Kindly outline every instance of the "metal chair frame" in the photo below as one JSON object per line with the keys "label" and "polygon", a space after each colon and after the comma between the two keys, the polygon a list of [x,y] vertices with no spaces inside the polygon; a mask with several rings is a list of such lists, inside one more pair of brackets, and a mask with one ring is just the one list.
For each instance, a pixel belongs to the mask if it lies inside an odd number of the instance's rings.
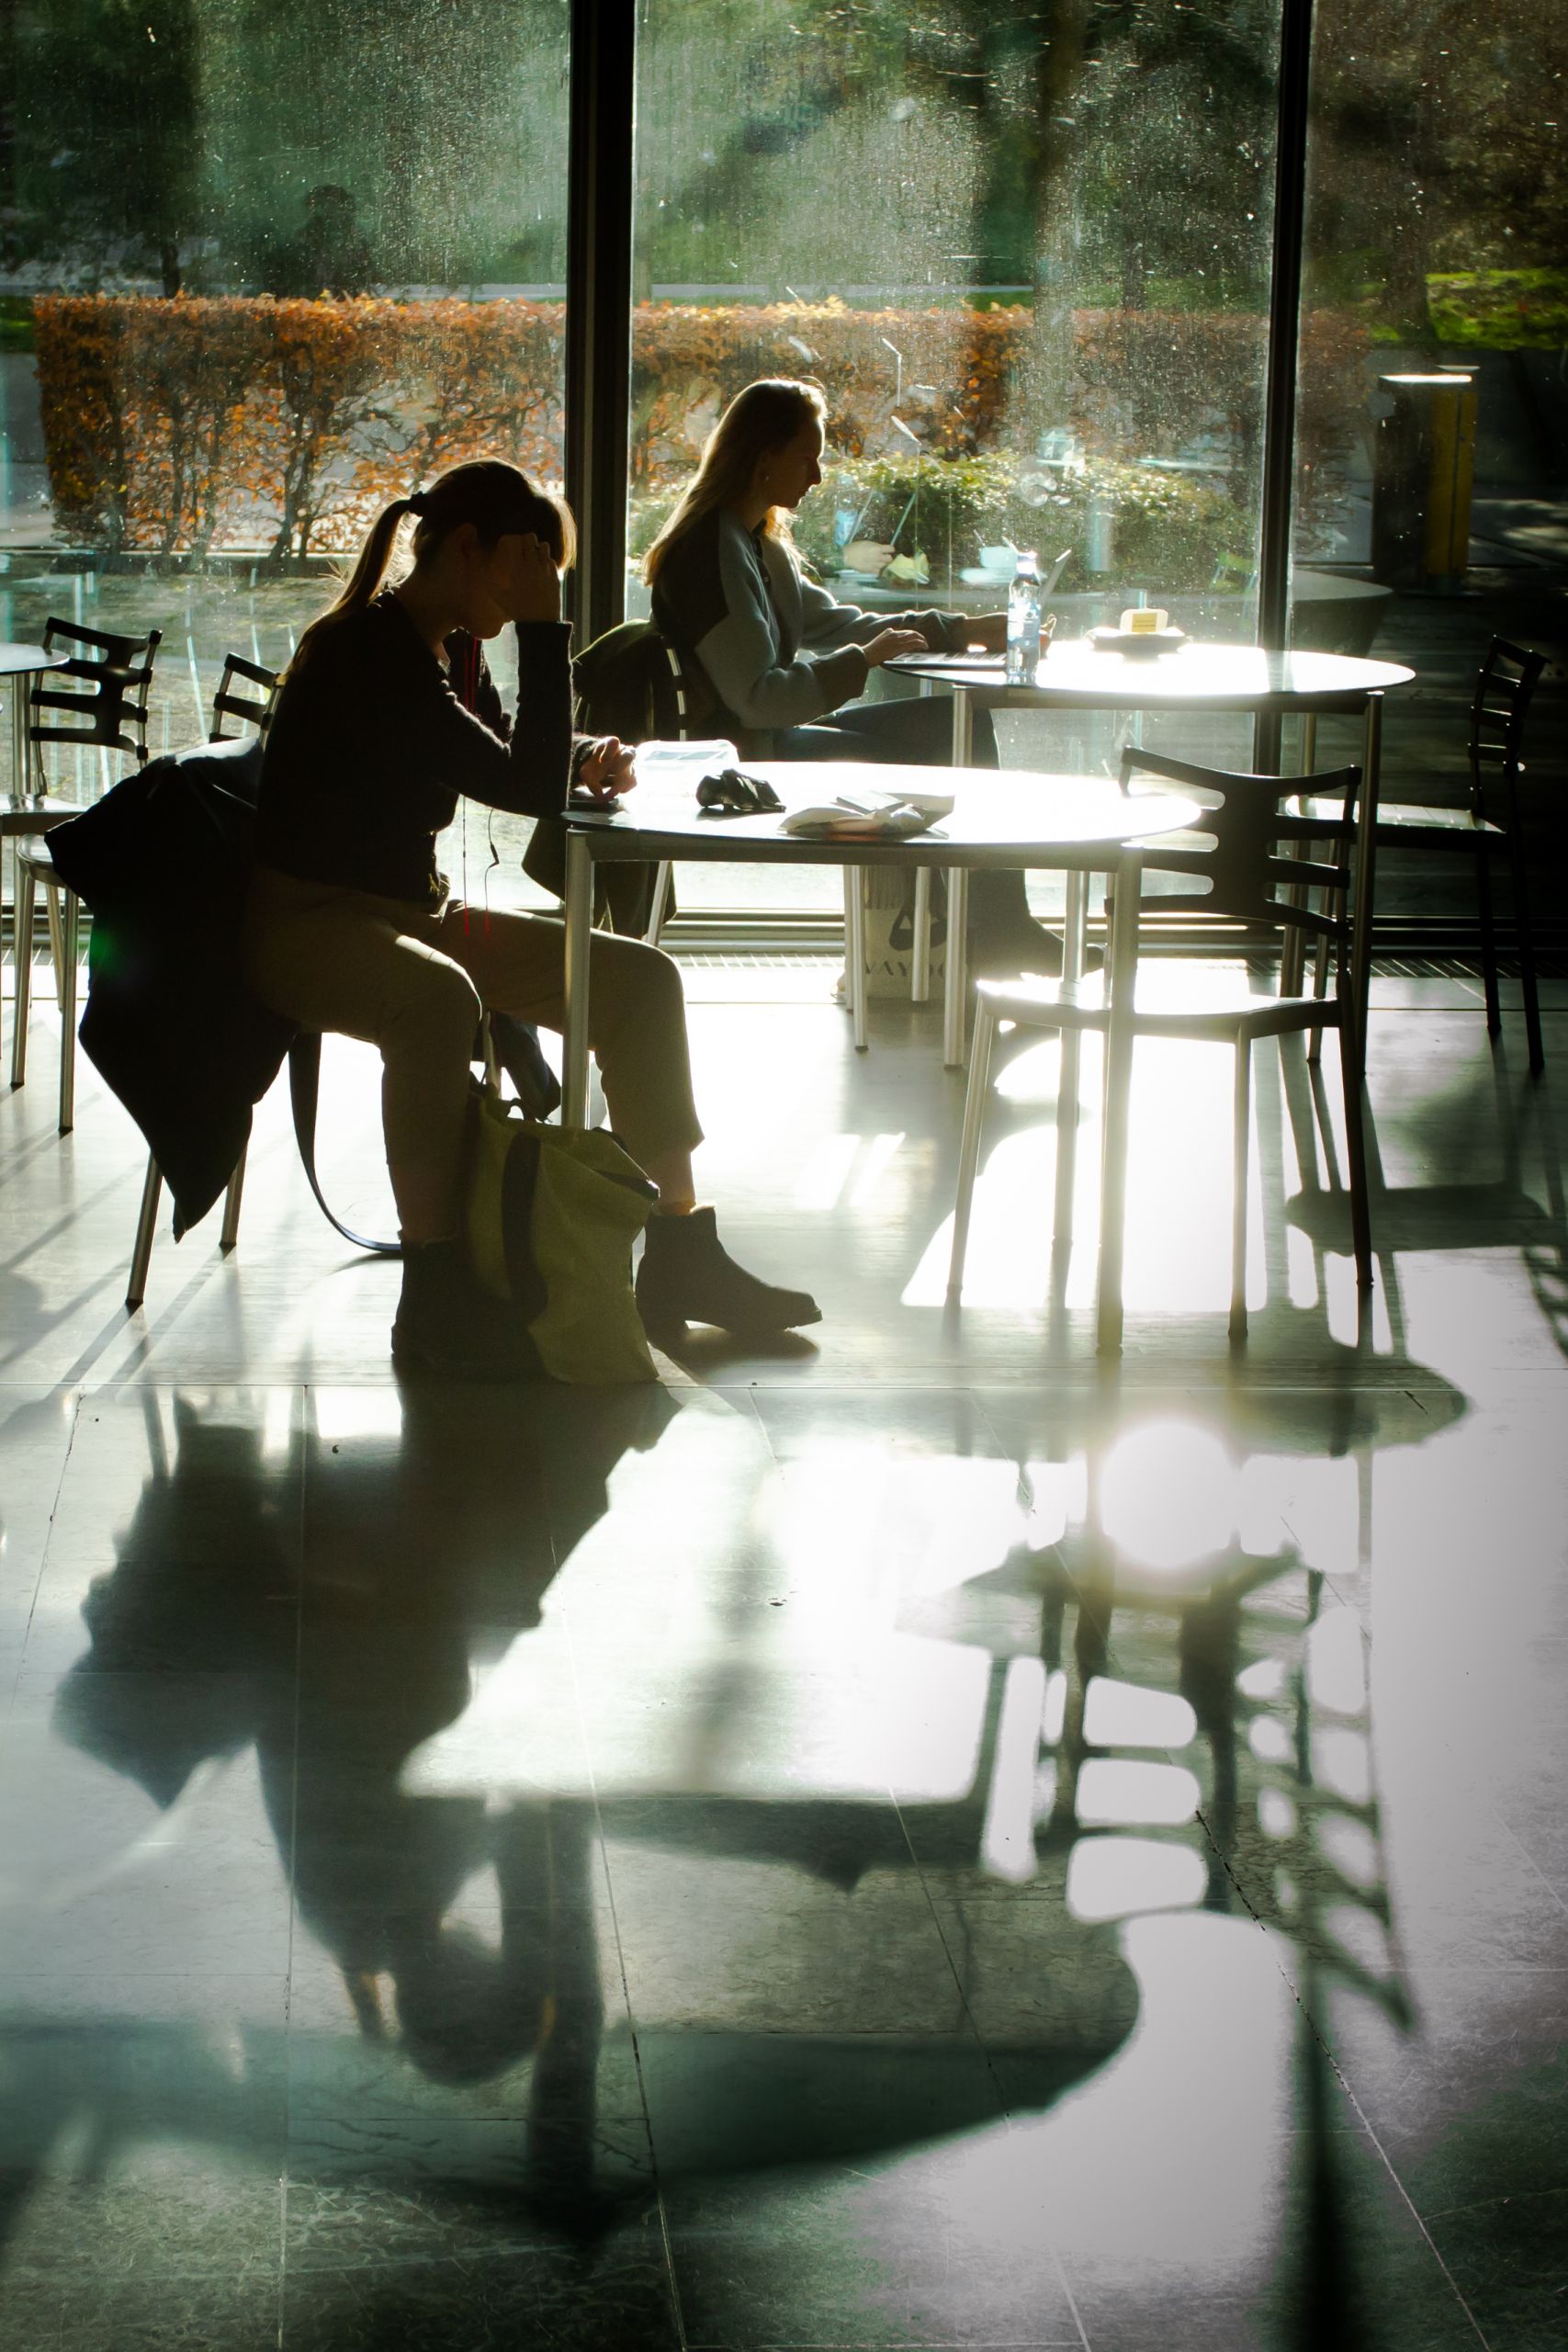
{"label": "metal chair frame", "polygon": [[[59,743],[128,752],[142,764],[147,757],[148,697],[162,631],[153,629],[144,639],[90,630],[51,616],[46,622],[42,644],[48,653],[72,644],[96,650],[71,656],[59,666],[35,674],[28,694],[28,733],[31,744]],[[65,725],[50,713],[61,714],[77,723]]]}
{"label": "metal chair frame", "polygon": [[[1136,1009],[1133,1035],[1228,1042],[1235,1051],[1230,1339],[1245,1339],[1252,1046],[1262,1037],[1306,1031],[1314,1061],[1326,1026],[1339,1033],[1354,1253],[1360,1287],[1371,1286],[1373,1268],[1354,978],[1359,937],[1370,916],[1364,895],[1354,890],[1357,845],[1371,818],[1371,791],[1355,767],[1314,779],[1319,798],[1338,800],[1338,823],[1323,856],[1302,854],[1324,840],[1323,826],[1295,819],[1280,805],[1301,791],[1302,780],[1219,771],[1130,748],[1122,758],[1122,789],[1134,774],[1146,774],[1212,797],[1212,848],[1156,847],[1145,857],[1145,869],[1208,878],[1207,895],[1139,896],[1139,909],[1214,921],[1229,956],[1295,939],[1325,942],[1334,965],[1334,994],[1323,994],[1327,974],[1321,968],[1314,995],[1247,996],[1224,1007]],[[981,981],[963,1129],[948,1291],[950,1303],[960,1300],[995,1036],[1000,1021],[1060,1033],[1063,1044],[1054,1247],[1070,1240],[1078,1039],[1108,1028],[1100,975],[1037,989],[1020,982]]]}
{"label": "metal chair frame", "polygon": [[[17,993],[10,1082],[15,1089],[25,1082],[37,889],[43,889],[62,1020],[62,1053],[59,1133],[69,1133],[73,1124],[74,1046],[79,946],[79,907],[74,896],[62,883],[43,844],[21,840],[17,848]],[[232,652],[227,656],[214,700],[209,741],[232,740],[224,720],[235,718],[265,737],[280,682],[277,674]],[[120,739],[117,748],[132,750],[142,763],[146,750]],[[254,696],[235,692],[236,679],[259,689]],[[140,679],[143,701],[152,669],[151,656]],[[89,740],[57,729],[50,740]],[[141,733],[145,736],[145,709],[141,714]],[[56,821],[76,811],[66,808]],[[156,646],[157,632],[147,642]]]}
{"label": "metal chair frame", "polygon": [[[270,726],[281,684],[280,674],[232,652],[227,654],[212,707],[212,722],[208,740],[213,742],[236,739],[223,724],[227,718],[238,719],[242,727],[252,727],[264,741]],[[237,691],[237,684],[247,684],[258,690],[253,695]]]}
{"label": "metal chair frame", "polygon": [[[162,631],[140,639],[92,630],[50,616],[41,640],[47,652],[73,645],[94,650],[71,656],[58,667],[37,674],[28,691],[27,731],[40,792],[36,824],[17,842],[14,943],[16,980],[10,1078],[13,1090],[25,1083],[37,891],[42,887],[62,1025],[58,1131],[68,1134],[73,1124],[75,1019],[80,908],[42,848],[40,837],[76,812],[73,805],[47,802],[47,779],[38,746],[62,743],[130,754],[141,766],[147,760],[148,698]],[[63,725],[51,713],[62,714],[78,723]]]}
{"label": "metal chair frame", "polygon": [[[1502,1027],[1493,895],[1493,862],[1499,854],[1506,854],[1513,894],[1529,1067],[1539,1076],[1544,1060],[1529,878],[1529,859],[1523,831],[1518,786],[1525,771],[1522,750],[1524,722],[1545,664],[1544,655],[1495,636],[1480,666],[1470,712],[1467,747],[1468,786],[1463,809],[1395,801],[1381,801],[1371,845],[1377,855],[1419,848],[1473,859],[1488,1035],[1497,1038]],[[1304,820],[1332,829],[1333,812],[1320,807],[1321,779],[1307,778],[1299,811]]]}

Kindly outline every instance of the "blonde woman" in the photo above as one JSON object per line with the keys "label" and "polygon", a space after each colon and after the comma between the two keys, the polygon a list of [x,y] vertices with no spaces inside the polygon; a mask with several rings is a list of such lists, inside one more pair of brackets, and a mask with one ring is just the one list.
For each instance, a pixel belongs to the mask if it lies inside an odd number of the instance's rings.
{"label": "blonde woman", "polygon": [[[464,796],[493,808],[543,816],[563,812],[575,757],[578,785],[601,793],[630,786],[630,757],[615,740],[573,745],[568,627],[560,617],[560,577],[574,551],[570,513],[501,460],[460,465],[378,516],[343,594],[303,636],[280,695],[264,760],[247,944],[250,981],[263,1002],[303,1026],[371,1041],[382,1052],[385,1145],[406,1255],[392,1351],[406,1368],[457,1376],[506,1376],[517,1367],[511,1329],[472,1277],[460,1233],[459,1187],[470,1061],[481,1007],[558,1030],[563,1021],[564,938],[559,922],[464,906],[437,865],[437,838]],[[614,1126],[660,1192],[638,1277],[637,1300],[651,1331],[672,1334],[689,1319],[750,1332],[774,1331],[818,1319],[810,1296],[765,1285],[735,1264],[719,1245],[712,1210],[696,1207],[691,1157],[702,1136],[693,1101],[681,978],[668,958],[638,943],[598,933],[592,944],[593,1037]],[[517,722],[504,710],[479,649],[509,625],[515,628],[519,673]],[[412,567],[389,585],[395,545],[405,517],[414,518]]]}
{"label": "blonde woman", "polygon": [[[707,684],[713,702],[700,723],[775,758],[829,759],[946,765],[951,762],[951,707],[937,698],[862,702],[871,671],[900,654],[1003,644],[1006,615],[970,616],[933,610],[874,615],[839,601],[805,578],[789,533],[789,517],[822,478],[827,404],[816,385],[786,379],[761,379],[737,394],[709,437],[698,469],[644,559],[655,624]],[[1021,873],[972,876],[970,953],[978,969],[1059,970],[1060,944],[1030,917]],[[975,763],[994,768],[998,757],[988,713],[976,712]]]}

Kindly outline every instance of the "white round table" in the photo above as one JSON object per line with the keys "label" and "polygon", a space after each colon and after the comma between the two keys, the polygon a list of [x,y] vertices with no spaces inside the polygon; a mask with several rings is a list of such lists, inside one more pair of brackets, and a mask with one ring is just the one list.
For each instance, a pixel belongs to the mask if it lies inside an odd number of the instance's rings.
{"label": "white round table", "polygon": [[[784,805],[782,812],[736,817],[700,808],[689,776],[649,782],[607,809],[568,807],[562,1122],[570,1126],[585,1124],[588,1087],[590,957],[595,865],[609,862],[716,862],[943,869],[949,876],[949,944],[945,1006],[949,1065],[962,1059],[965,973],[951,942],[963,932],[967,873],[987,868],[1065,871],[1069,878],[1064,977],[1082,976],[1089,876],[1100,872],[1115,887],[1106,1047],[1107,1130],[1103,1153],[1098,1324],[1101,1351],[1115,1352],[1121,1343],[1125,1110],[1132,1051],[1142,851],[1145,841],[1192,825],[1202,813],[1196,803],[1164,791],[1125,794],[1109,778],[862,763],[762,761],[747,766],[772,785]],[[781,830],[789,811],[871,792],[952,792],[954,808],[921,833],[893,841],[793,835]],[[855,922],[846,946],[851,956],[863,953],[863,936]]]}

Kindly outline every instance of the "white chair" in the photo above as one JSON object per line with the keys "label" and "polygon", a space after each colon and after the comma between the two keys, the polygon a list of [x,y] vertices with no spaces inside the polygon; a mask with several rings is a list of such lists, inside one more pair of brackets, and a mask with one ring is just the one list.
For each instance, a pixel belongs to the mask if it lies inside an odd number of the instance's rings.
{"label": "white chair", "polygon": [[[1359,769],[1348,768],[1310,780],[1315,803],[1338,809],[1333,835],[1313,826],[1313,857],[1281,855],[1307,829],[1281,812],[1280,802],[1303,789],[1303,780],[1222,772],[1131,749],[1122,760],[1122,788],[1139,773],[1199,790],[1212,805],[1204,821],[1212,846],[1183,850],[1160,843],[1145,855],[1145,871],[1176,872],[1207,881],[1205,896],[1141,896],[1138,909],[1212,922],[1227,960],[1295,938],[1325,941],[1334,964],[1334,994],[1257,995],[1240,972],[1218,989],[1212,970],[1188,991],[1190,967],[1163,970],[1160,1001],[1149,1002],[1142,985],[1134,1015],[1134,1037],[1160,1036],[1229,1044],[1235,1054],[1230,1337],[1245,1338],[1251,1048],[1262,1037],[1307,1031],[1314,1060],[1325,1027],[1339,1031],[1353,1244],[1359,1285],[1371,1287],[1373,1265],[1352,967],[1370,909],[1351,901],[1358,830],[1371,821]],[[1076,1057],[1066,1050],[1070,1040],[1107,1030],[1106,976],[1097,972],[1077,982],[981,981],[961,1146],[948,1296],[960,1300],[994,1043],[1000,1022],[1059,1034],[1064,1040],[1064,1089],[1058,1107],[1058,1153],[1070,1153],[1076,1125]],[[1056,1186],[1056,1244],[1071,1234],[1071,1173]],[[1112,1191],[1120,1199],[1123,1171],[1112,1171]],[[1318,906],[1292,902],[1316,896]]]}

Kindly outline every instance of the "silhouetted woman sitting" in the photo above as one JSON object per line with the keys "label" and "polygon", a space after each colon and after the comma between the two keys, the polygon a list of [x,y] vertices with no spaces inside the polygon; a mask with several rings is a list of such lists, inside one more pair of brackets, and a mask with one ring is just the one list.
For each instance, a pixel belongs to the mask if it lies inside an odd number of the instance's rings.
{"label": "silhouetted woman sitting", "polygon": [[[261,1000],[297,1023],[375,1043],[384,1059],[383,1119],[389,1172],[406,1251],[392,1349],[400,1365],[455,1374],[505,1376],[516,1368],[513,1328],[472,1275],[460,1229],[459,1180],[472,1054],[481,1007],[559,1030],[564,1017],[564,933],[559,921],[465,907],[436,864],[436,835],[454,820],[459,795],[512,813],[560,816],[571,780],[601,795],[630,786],[630,755],[614,740],[573,746],[568,625],[560,618],[560,576],[574,553],[570,513],[505,462],[463,464],[382,511],[337,602],[307,630],[285,679],[265,754],[247,948],[251,982]],[[710,1209],[696,1209],[691,1156],[702,1136],[692,1096],[682,991],[675,966],[642,944],[599,933],[592,940],[592,1036],[615,1129],[660,1192],[637,1281],[643,1318],[656,1333],[693,1319],[748,1332],[780,1330],[818,1318],[811,1298],[758,1282],[726,1256]],[[479,646],[513,624],[519,667],[518,724],[504,712]],[[403,517],[414,517],[412,569],[386,584]]]}
{"label": "silhouetted woman sitting", "polygon": [[[821,479],[827,403],[818,387],[786,379],[762,379],[738,393],[709,437],[697,472],[645,558],[654,622],[712,690],[713,706],[700,716],[699,730],[731,734],[754,756],[943,765],[951,763],[951,705],[937,697],[861,702],[872,670],[904,653],[1002,645],[1006,615],[970,616],[934,610],[876,615],[840,602],[805,578],[790,537],[788,517]],[[1022,873],[976,873],[970,880],[971,954],[979,968],[1059,970],[1060,944],[1030,917]],[[995,739],[987,712],[975,712],[975,764],[997,766]]]}

